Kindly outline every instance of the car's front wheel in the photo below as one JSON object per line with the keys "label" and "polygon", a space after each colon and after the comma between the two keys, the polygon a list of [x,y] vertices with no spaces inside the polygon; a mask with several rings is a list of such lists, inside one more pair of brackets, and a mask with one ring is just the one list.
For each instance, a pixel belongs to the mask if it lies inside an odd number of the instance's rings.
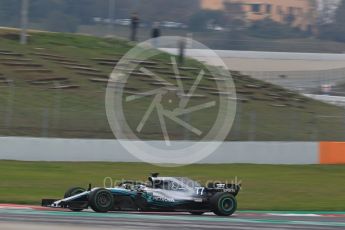
{"label": "car's front wheel", "polygon": [[232,195],[228,193],[217,193],[211,198],[210,202],[212,210],[216,215],[221,216],[229,216],[233,214],[236,211],[237,207],[237,202],[236,198]]}
{"label": "car's front wheel", "polygon": [[89,196],[89,204],[92,209],[96,212],[103,212],[101,213],[107,212],[112,210],[114,205],[114,198],[112,193],[108,190],[103,188],[99,188],[91,192]]}
{"label": "car's front wheel", "polygon": [[[64,197],[64,198],[68,198],[79,194],[85,192],[85,189],[80,187],[74,187],[69,189],[65,192]],[[69,207],[69,209],[73,211],[78,212],[82,211],[84,208],[82,207]],[[86,208],[88,207],[84,207]]]}

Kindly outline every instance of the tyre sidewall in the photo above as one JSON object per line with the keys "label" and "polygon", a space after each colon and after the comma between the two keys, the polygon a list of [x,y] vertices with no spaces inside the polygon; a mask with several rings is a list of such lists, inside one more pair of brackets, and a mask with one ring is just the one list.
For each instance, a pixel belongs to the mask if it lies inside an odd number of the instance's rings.
{"label": "tyre sidewall", "polygon": [[83,188],[79,187],[73,187],[69,189],[65,192],[64,197],[65,198],[67,198],[81,193],[87,191]]}
{"label": "tyre sidewall", "polygon": [[[78,187],[73,187],[69,189],[65,192],[64,197],[65,198],[71,197],[86,191],[84,188]],[[68,209],[72,210],[70,211],[79,212],[83,210],[83,208],[78,208],[80,207],[76,208],[71,207]],[[85,208],[87,208],[86,206]]]}
{"label": "tyre sidewall", "polygon": [[[235,197],[229,193],[216,193],[211,199],[211,204],[212,210],[216,215],[223,216],[229,216],[233,214],[236,211],[237,207],[237,202]],[[228,207],[226,207],[226,205],[231,205]]]}
{"label": "tyre sidewall", "polygon": [[97,189],[91,192],[89,198],[89,204],[92,209],[96,212],[107,212],[112,210],[114,205],[114,200],[113,195],[109,190],[101,188],[102,189]]}

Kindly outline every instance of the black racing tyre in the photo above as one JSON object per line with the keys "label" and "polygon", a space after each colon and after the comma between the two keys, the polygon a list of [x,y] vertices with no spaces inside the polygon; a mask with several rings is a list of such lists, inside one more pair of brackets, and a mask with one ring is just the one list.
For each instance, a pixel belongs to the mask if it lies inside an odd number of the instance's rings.
{"label": "black racing tyre", "polygon": [[[78,187],[73,187],[69,189],[65,192],[64,197],[65,198],[66,198],[82,193],[86,191],[84,188]],[[76,208],[70,207],[69,209],[76,212],[79,212],[83,210],[82,208]]]}
{"label": "black racing tyre", "polygon": [[112,210],[114,205],[114,198],[112,193],[108,190],[103,188],[99,188],[91,192],[89,196],[89,204],[92,209],[96,212],[100,212],[102,213],[107,212]]}
{"label": "black racing tyre", "polygon": [[204,214],[204,212],[193,211],[189,213],[192,215],[199,215],[199,216]]}
{"label": "black racing tyre", "polygon": [[217,193],[211,198],[210,202],[211,208],[214,213],[219,216],[229,216],[233,214],[236,211],[237,207],[237,201],[235,197],[229,193],[223,193],[219,192],[221,193]]}

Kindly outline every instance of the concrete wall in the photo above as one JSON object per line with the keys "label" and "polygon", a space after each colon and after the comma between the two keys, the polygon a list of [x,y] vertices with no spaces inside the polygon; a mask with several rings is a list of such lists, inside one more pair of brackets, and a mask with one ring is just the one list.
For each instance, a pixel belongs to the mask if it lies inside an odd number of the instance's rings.
{"label": "concrete wall", "polygon": [[[74,139],[36,138],[12,137],[0,137],[0,159],[5,160],[36,161],[100,161],[123,162],[140,162],[134,157],[125,150],[117,140]],[[242,163],[265,164],[319,164],[319,144],[310,142],[224,142],[216,152],[199,163],[209,163],[213,164],[224,163]],[[152,142],[156,147],[162,145],[163,150],[165,143],[160,141]]]}

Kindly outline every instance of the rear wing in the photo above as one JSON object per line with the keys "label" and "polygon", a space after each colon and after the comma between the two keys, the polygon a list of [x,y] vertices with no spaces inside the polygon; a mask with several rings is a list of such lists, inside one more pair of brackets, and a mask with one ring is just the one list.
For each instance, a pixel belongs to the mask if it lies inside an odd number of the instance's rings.
{"label": "rear wing", "polygon": [[210,183],[207,185],[207,189],[210,190],[221,192],[227,192],[235,196],[237,196],[239,192],[241,189],[241,184],[234,184],[216,183]]}

